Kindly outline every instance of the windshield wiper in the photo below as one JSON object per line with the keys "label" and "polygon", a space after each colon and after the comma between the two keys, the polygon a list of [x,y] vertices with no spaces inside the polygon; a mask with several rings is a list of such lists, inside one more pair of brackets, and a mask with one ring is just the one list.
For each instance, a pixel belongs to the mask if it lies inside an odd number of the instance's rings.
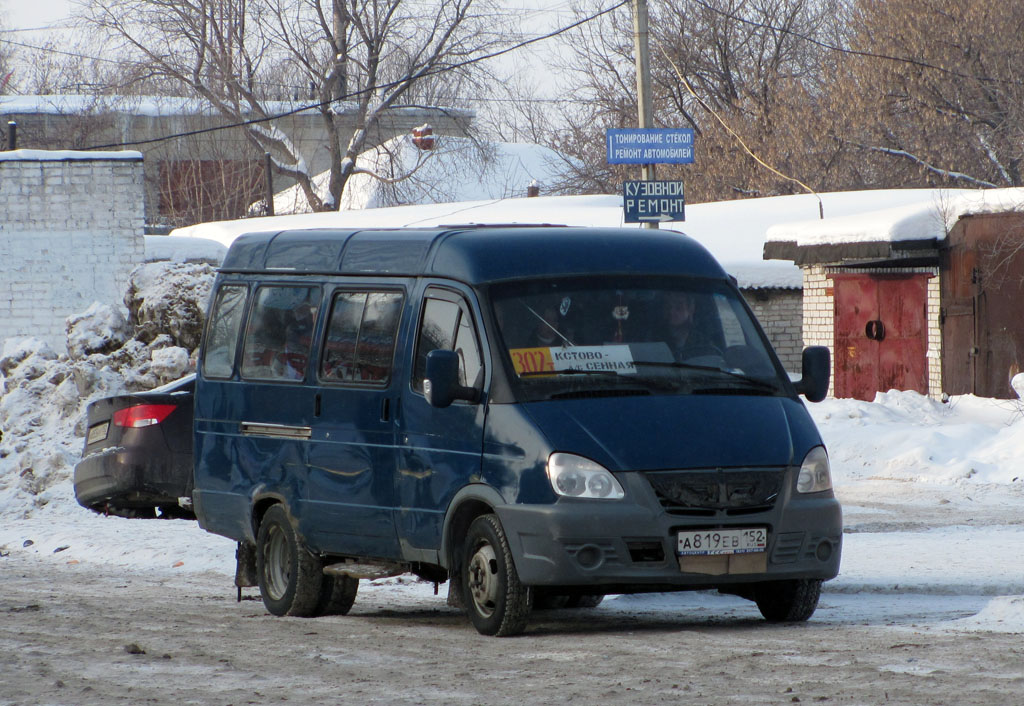
{"label": "windshield wiper", "polygon": [[613,370],[598,370],[574,368],[564,368],[556,370],[534,371],[525,371],[519,374],[519,377],[548,376],[567,374],[598,375],[604,375],[620,377],[620,373]]}
{"label": "windshield wiper", "polygon": [[[633,361],[634,366],[656,366],[723,374],[745,383],[754,388],[772,393],[780,392],[777,384],[763,379],[754,377],[738,372],[713,366],[701,365],[675,361],[667,362],[643,361]],[[699,389],[698,392],[705,392],[705,389]]]}

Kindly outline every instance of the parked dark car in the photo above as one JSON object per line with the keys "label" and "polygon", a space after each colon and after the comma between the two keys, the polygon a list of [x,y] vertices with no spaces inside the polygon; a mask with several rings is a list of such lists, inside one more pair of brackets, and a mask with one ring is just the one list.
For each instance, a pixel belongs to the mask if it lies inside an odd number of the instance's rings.
{"label": "parked dark car", "polygon": [[195,518],[190,505],[193,485],[192,433],[195,375],[191,375],[150,391],[103,398],[90,404],[87,410],[88,425],[82,459],[74,468],[74,494],[80,504],[97,512],[127,517]]}

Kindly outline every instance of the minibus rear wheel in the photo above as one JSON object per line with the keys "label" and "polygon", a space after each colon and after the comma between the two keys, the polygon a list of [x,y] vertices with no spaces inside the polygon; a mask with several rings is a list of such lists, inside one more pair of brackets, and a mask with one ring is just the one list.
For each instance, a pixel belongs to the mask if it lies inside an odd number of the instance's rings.
{"label": "minibus rear wheel", "polygon": [[321,588],[321,592],[317,607],[314,612],[315,615],[346,615],[353,605],[358,591],[359,579],[348,576],[325,576],[325,581]]}
{"label": "minibus rear wheel", "polygon": [[325,607],[321,599],[325,578],[321,561],[307,550],[297,535],[284,506],[274,505],[265,514],[257,536],[257,578],[263,602],[270,613],[280,616],[310,617],[317,614],[318,608],[322,611]]}
{"label": "minibus rear wheel", "polygon": [[463,603],[471,621],[480,634],[495,636],[508,636],[521,633],[525,628],[531,607],[531,590],[521,583],[515,568],[506,535],[497,517],[492,514],[479,516],[471,523],[466,536],[462,566]]}
{"label": "minibus rear wheel", "polygon": [[820,579],[798,579],[794,580],[773,581],[757,584],[754,590],[754,599],[764,618],[770,622],[806,622],[814,613],[819,601],[822,582]]}

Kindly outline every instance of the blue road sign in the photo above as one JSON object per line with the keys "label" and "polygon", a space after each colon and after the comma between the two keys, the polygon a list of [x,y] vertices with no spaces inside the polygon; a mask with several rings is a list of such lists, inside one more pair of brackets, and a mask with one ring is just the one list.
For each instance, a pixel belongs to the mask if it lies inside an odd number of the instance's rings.
{"label": "blue road sign", "polygon": [[694,134],[692,129],[608,129],[606,133],[607,159],[608,164],[688,164],[694,162]]}
{"label": "blue road sign", "polygon": [[685,221],[683,181],[654,180],[652,181],[624,181],[623,186],[623,199],[624,219],[626,223],[676,221]]}

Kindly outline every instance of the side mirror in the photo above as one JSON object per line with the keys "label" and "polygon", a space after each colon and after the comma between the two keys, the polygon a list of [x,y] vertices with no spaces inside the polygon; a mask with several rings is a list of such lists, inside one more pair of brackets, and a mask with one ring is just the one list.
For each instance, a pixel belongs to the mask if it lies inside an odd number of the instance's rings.
{"label": "side mirror", "polygon": [[810,402],[819,402],[825,399],[829,388],[831,368],[829,348],[821,346],[812,346],[804,349],[802,356],[802,377],[795,385],[797,392],[804,395]]}
{"label": "side mirror", "polygon": [[438,408],[445,408],[451,405],[453,401],[460,399],[475,403],[479,400],[479,391],[472,387],[463,386],[459,384],[459,361],[458,354],[454,351],[438,349],[428,353],[426,359],[426,373],[424,383],[424,393],[429,404]]}

